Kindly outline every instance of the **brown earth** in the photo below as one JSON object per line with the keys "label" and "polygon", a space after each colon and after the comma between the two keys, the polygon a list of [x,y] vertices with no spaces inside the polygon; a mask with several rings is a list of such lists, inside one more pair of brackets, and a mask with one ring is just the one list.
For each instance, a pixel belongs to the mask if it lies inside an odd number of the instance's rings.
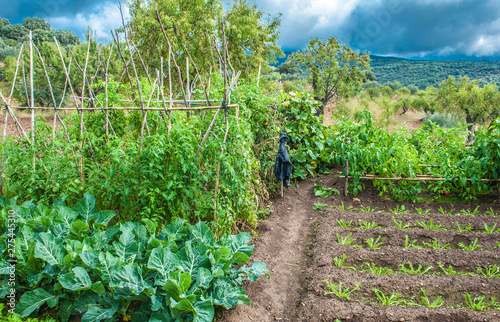
{"label": "brown earth", "polygon": [[[353,198],[352,194],[325,198],[315,198],[313,191],[314,183],[343,190],[343,178],[338,178],[338,171],[333,171],[334,175],[299,182],[300,188],[292,186],[287,190],[283,199],[278,197],[273,200],[272,213],[258,224],[259,237],[255,239],[255,252],[251,259],[266,262],[271,270],[271,279],[260,278],[257,282],[244,285],[252,302],[251,307],[242,305],[226,313],[221,320],[242,322],[251,321],[357,321],[500,321],[499,307],[480,312],[473,311],[465,305],[463,294],[468,293],[474,297],[484,294],[489,302],[491,296],[500,299],[500,278],[481,276],[476,269],[493,265],[500,265],[499,250],[500,233],[486,234],[484,225],[500,228],[500,217],[486,214],[487,210],[500,214],[499,195],[481,196],[476,203],[427,203],[395,202],[379,195],[369,181],[365,182],[367,188]],[[360,282],[360,289],[352,293],[350,301],[323,293],[328,290],[325,280],[337,285],[341,281],[345,287],[351,288]],[[400,293],[407,306],[380,306],[372,288],[376,288],[388,295],[392,292]],[[451,249],[413,248],[404,248],[405,238],[408,234],[409,241],[417,240],[415,244],[420,246],[436,239],[442,245],[449,243]],[[433,267],[424,275],[411,275],[399,271],[400,264],[408,265],[411,261],[416,269],[420,265]],[[444,302],[440,308],[428,308],[422,305],[420,289],[424,289],[432,303],[439,295]],[[367,262],[394,270],[393,275],[376,275],[367,270]],[[383,243],[381,249],[369,250],[365,239],[379,237]],[[357,247],[343,245],[338,242],[337,232],[342,238],[351,233]],[[480,249],[473,251],[460,250],[458,243],[468,245],[477,238]],[[438,266],[438,262],[446,268],[450,265],[462,275],[445,275]],[[381,228],[359,229],[362,220],[375,223]],[[444,230],[425,229],[418,223],[429,225],[431,219]],[[334,265],[334,257],[342,258],[345,253],[346,259],[341,269]],[[350,228],[341,228],[336,220],[352,221]],[[312,209],[317,202],[330,205],[321,211]],[[392,217],[397,221],[411,229],[398,229]],[[457,227],[457,221],[462,229],[470,225],[470,231],[460,232]],[[418,215],[416,208],[421,208],[426,214]],[[442,212],[453,213],[449,215],[440,213],[440,207]]]}

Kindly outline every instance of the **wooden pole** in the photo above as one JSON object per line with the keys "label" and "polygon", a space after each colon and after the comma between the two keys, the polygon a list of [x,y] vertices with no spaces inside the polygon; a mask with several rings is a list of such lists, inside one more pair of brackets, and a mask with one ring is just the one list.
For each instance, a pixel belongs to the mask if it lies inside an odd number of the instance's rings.
{"label": "wooden pole", "polygon": [[[129,110],[160,111],[164,111],[164,108],[146,107],[143,108],[139,107],[107,107],[109,108],[101,107],[94,107],[90,108],[84,108],[88,111],[101,110]],[[198,110],[202,110],[219,109],[220,105],[214,106],[198,106],[189,108],[183,107],[174,107],[165,109],[168,111],[177,111]],[[75,110],[80,111],[80,108],[72,107],[68,107],[64,108],[58,108],[58,111],[65,111]],[[237,104],[233,104],[227,105],[229,109],[230,108],[237,108],[240,106]],[[36,109],[47,110],[47,107],[33,107]],[[25,107],[14,107],[13,108],[22,109]]]}
{"label": "wooden pole", "polygon": [[[33,67],[33,47],[32,36],[32,32],[31,29],[29,33],[30,51],[30,88],[30,106],[34,108],[34,96]],[[35,154],[35,118],[34,109],[31,109],[31,113],[32,135],[32,141],[33,153]],[[33,157],[33,169],[35,172],[36,168],[35,162],[36,160],[35,155]]]}
{"label": "wooden pole", "polygon": [[[359,177],[359,179],[368,180],[375,180],[396,181],[451,181],[460,180],[459,178],[447,179],[448,178],[426,177],[406,178],[398,177],[392,178],[380,177],[373,175],[368,175],[363,177]],[[488,182],[500,182],[500,179],[477,179],[477,181]],[[465,179],[468,181],[472,181],[473,180],[469,178]],[[351,176],[349,176],[349,178],[354,178]],[[347,176],[343,176],[346,177],[346,182],[347,180]]]}
{"label": "wooden pole", "polygon": [[281,198],[285,197],[284,196],[284,187],[283,180],[281,180]]}
{"label": "wooden pole", "polygon": [[345,174],[346,172],[345,179],[345,191],[344,193],[347,198],[348,190],[348,186],[349,170],[349,162],[347,158],[345,161]]}

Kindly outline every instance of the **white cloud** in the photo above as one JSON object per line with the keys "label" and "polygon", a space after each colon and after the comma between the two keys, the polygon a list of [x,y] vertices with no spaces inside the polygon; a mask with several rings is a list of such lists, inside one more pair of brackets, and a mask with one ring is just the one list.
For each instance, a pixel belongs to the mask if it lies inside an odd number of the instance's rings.
{"label": "white cloud", "polygon": [[[117,3],[106,2],[99,5],[90,12],[84,13],[78,13],[74,16],[64,16],[48,18],[48,22],[53,26],[53,29],[66,29],[73,30],[78,36],[83,37],[85,31],[90,27],[95,32],[98,41],[102,41],[106,42],[112,40],[112,37],[110,31],[118,28],[122,26],[122,18]],[[126,21],[129,17],[129,13],[126,6],[122,6],[123,11]],[[78,29],[81,32],[77,32]]]}

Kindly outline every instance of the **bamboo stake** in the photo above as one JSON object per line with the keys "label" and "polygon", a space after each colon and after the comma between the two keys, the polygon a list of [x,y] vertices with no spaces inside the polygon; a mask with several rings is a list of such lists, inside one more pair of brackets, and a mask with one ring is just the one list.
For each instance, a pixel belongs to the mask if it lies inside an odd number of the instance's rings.
{"label": "bamboo stake", "polygon": [[[31,29],[29,33],[30,51],[30,102],[31,102],[30,106],[34,108],[34,92],[33,71],[33,46],[32,37],[32,33]],[[31,109],[31,113],[32,135],[32,140],[33,154],[36,154],[35,153],[35,149],[34,151],[35,145],[35,120],[34,109]],[[35,155],[33,155],[33,171],[37,170],[36,169],[36,160]]]}
{"label": "bamboo stake", "polygon": [[[144,128],[147,121],[147,111],[146,111],[141,130],[141,140],[140,151],[141,153],[143,148]],[[158,77],[157,77],[154,82],[152,91],[151,91],[149,99],[147,105],[147,107],[148,109],[155,91],[157,82],[158,82]]]}
{"label": "bamboo stake", "polygon": [[[445,178],[429,177],[405,178],[400,177],[390,178],[381,177],[375,176],[368,176],[368,175],[364,177],[359,177],[359,179],[368,180],[376,180],[397,181],[453,181],[460,180],[459,178],[455,178],[449,179]],[[477,179],[477,181],[488,182],[500,182],[500,179]],[[473,180],[469,178],[465,179],[468,181],[472,181]],[[353,178],[352,176],[348,176],[349,178]],[[347,177],[345,176],[339,176],[342,177]]]}
{"label": "bamboo stake", "polygon": [[[173,105],[172,81],[171,72],[171,47],[169,47],[168,67],[169,77],[169,109],[172,109]],[[169,136],[172,125],[171,122],[171,112],[168,116],[169,118],[169,122],[167,130],[167,136],[168,134]]]}
{"label": "bamboo stake", "polygon": [[[56,38],[54,36],[54,41],[58,50],[59,55],[61,59],[62,66],[66,76],[76,107],[77,111],[82,114],[81,108],[80,110],[79,106],[71,81],[61,50],[58,42]],[[88,135],[88,132],[85,126],[84,122],[82,123],[86,138],[89,144],[90,150],[97,167],[99,170],[99,166],[97,162],[92,144]],[[82,178],[82,183],[83,181],[83,166],[81,174]],[[83,101],[82,104],[83,106]]]}
{"label": "bamboo stake", "polygon": [[[48,74],[46,66],[42,56],[35,44],[34,47],[38,53],[46,76],[54,106],[54,114],[53,137],[53,149],[55,144],[56,132],[56,120],[58,119],[65,132],[67,140],[70,145],[71,149],[74,159],[77,170],[78,168],[78,164],[76,154],[71,143],[71,139],[64,122],[59,115],[56,101],[53,92],[53,88],[51,84],[50,78]],[[66,90],[67,81],[66,81],[61,104],[64,100],[64,94]],[[71,59],[70,57],[69,69],[70,71],[71,65]]]}
{"label": "bamboo stake", "polygon": [[[159,108],[151,107],[143,107],[145,108],[139,107],[109,107],[107,108],[103,107],[99,107],[85,108],[86,111],[103,110],[133,110],[166,111],[179,111],[198,110],[202,110],[219,109],[220,107],[219,105],[215,106],[199,106],[187,108],[185,107],[175,107],[164,109],[163,107]],[[82,108],[70,107],[64,108],[58,108],[58,111],[66,111],[75,110],[79,111]],[[230,108],[237,108],[240,106],[237,104],[233,104],[229,105],[226,105]],[[48,107],[34,107],[34,109],[39,109],[46,110]],[[15,108],[22,109],[27,107],[12,107]],[[155,101],[150,101],[153,102]]]}
{"label": "bamboo stake", "polygon": [[[125,64],[124,69],[124,71],[126,71],[127,76],[129,80],[129,82],[131,86],[131,90],[133,93],[134,89],[133,82],[129,72],[128,69],[129,64],[133,58],[133,55],[131,54],[128,62],[126,61],[124,56],[121,50],[118,33],[116,35],[116,39],[114,33],[111,29],[111,33],[114,40],[117,46],[118,51],[120,56],[121,57],[124,64]],[[120,79],[121,81],[121,76]]]}
{"label": "bamboo stake", "polygon": [[[5,118],[4,129],[3,134],[2,155],[1,165],[0,172],[0,195],[3,196],[3,173],[5,157],[5,144],[7,128],[7,124],[8,120],[9,112],[7,112]],[[9,105],[12,97],[15,86],[16,81],[19,67],[19,63],[20,59],[23,49],[24,44],[22,44],[22,45],[19,52],[17,61],[16,68],[12,85],[11,90],[7,104],[8,105]]]}
{"label": "bamboo stake", "polygon": [[166,40],[169,47],[169,55],[172,55],[172,59],[175,67],[176,67],[178,73],[180,84],[181,90],[183,94],[183,97],[186,102],[186,106],[188,106],[188,104],[186,100],[186,93],[184,89],[183,84],[181,72],[174,55],[172,50],[172,46],[163,26],[163,24],[160,18],[159,13],[157,9],[155,9],[157,18],[158,23],[159,22],[163,35]]}
{"label": "bamboo stake", "polygon": [[[223,103],[217,110],[211,123],[204,136],[196,153],[195,158],[196,159],[197,159],[200,153],[202,148],[210,133],[215,124],[217,118],[221,110],[224,103],[223,101]],[[238,79],[241,73],[242,72],[238,72],[233,81],[229,89],[229,97],[232,90],[236,85]]]}

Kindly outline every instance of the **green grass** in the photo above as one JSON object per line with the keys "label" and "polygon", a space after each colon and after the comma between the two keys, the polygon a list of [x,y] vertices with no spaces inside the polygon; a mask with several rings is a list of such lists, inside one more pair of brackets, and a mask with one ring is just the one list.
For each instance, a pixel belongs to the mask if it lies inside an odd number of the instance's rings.
{"label": "green grass", "polygon": [[484,228],[486,233],[492,234],[495,233],[499,233],[500,231],[500,229],[496,229],[497,225],[497,223],[494,223],[492,227],[489,227],[487,223],[484,223]]}
{"label": "green grass", "polygon": [[359,229],[374,229],[381,228],[381,226],[379,226],[375,223],[377,222],[368,222],[364,220],[359,219]]}
{"label": "green grass", "polygon": [[477,267],[477,269],[478,273],[484,276],[489,277],[500,277],[500,267],[496,265],[491,265],[489,266],[484,268],[484,272],[483,269],[481,267]]}
{"label": "green grass", "polygon": [[404,205],[400,205],[402,206],[397,206],[397,207],[393,209],[389,209],[389,213],[390,212],[397,215],[400,214],[409,214],[409,210],[406,210]]}
{"label": "green grass", "polygon": [[410,244],[409,240],[409,236],[407,234],[405,237],[405,241],[404,248],[422,248],[422,246],[416,245],[417,239],[414,239]]}
{"label": "green grass", "polygon": [[313,208],[311,209],[316,210],[322,211],[324,209],[322,208],[328,207],[328,205],[323,203],[317,202],[319,203],[315,203]]}
{"label": "green grass", "polygon": [[418,213],[416,214],[423,215],[428,214],[430,211],[430,209],[423,210],[422,208],[417,208],[416,206],[415,211]]}
{"label": "green grass", "polygon": [[448,212],[446,211],[440,206],[438,210],[441,214],[448,215],[453,215],[453,213],[455,209],[452,209],[449,211]]}
{"label": "green grass", "polygon": [[472,225],[470,222],[469,225],[465,228],[461,228],[460,224],[457,222],[455,222],[456,225],[458,230],[461,232],[464,232],[471,231],[472,227]]}
{"label": "green grass", "polygon": [[441,224],[436,224],[434,223],[434,219],[431,218],[429,224],[427,224],[423,221],[418,220],[417,222],[423,229],[430,230],[446,230],[446,228],[443,228]]}
{"label": "green grass", "polygon": [[365,263],[365,264],[367,267],[367,272],[372,273],[378,275],[393,275],[394,273],[395,272],[391,269],[386,267],[379,267],[374,264],[376,263]]}
{"label": "green grass", "polygon": [[352,220],[347,223],[342,219],[337,219],[336,221],[339,226],[339,227],[344,228],[350,228],[352,224],[353,221]]}

